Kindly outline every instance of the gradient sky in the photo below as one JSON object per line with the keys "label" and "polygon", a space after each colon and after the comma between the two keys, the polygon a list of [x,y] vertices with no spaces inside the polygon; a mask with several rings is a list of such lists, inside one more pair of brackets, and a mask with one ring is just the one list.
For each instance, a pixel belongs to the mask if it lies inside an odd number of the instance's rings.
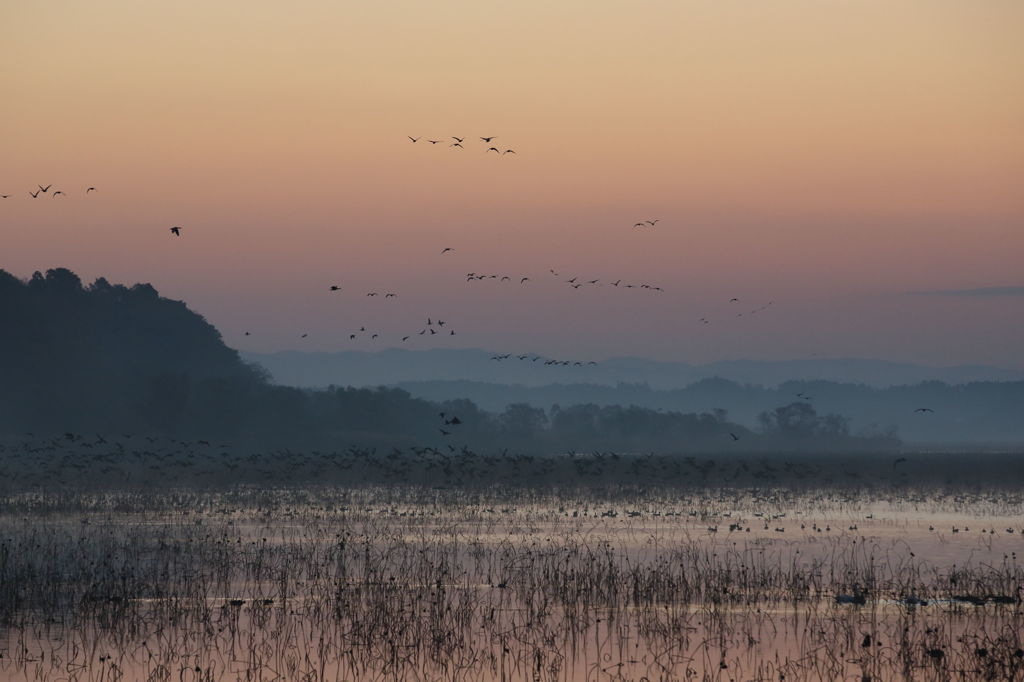
{"label": "gradient sky", "polygon": [[[874,357],[936,364],[979,363],[1024,367],[1024,4],[1018,0],[746,0],[431,2],[94,1],[0,4],[0,193],[13,195],[0,203],[0,267],[21,276],[58,265],[118,282],[146,281],[205,315],[237,348],[330,350],[394,346],[429,317],[447,319],[459,335],[429,342],[415,335],[408,347],[474,347],[584,359],[631,355],[696,362],[735,358]],[[532,277],[528,285],[464,281],[469,271]],[[661,285],[664,294],[606,286],[619,279]],[[32,200],[26,192],[49,182],[70,196]],[[518,153],[498,158],[475,138],[487,135]],[[605,286],[573,290],[560,279],[598,277]],[[347,340],[360,325],[382,334],[377,342]],[[425,140],[469,137],[464,151]],[[646,218],[661,218],[653,231],[630,227]],[[398,299],[366,298],[368,291],[397,291]],[[168,234],[171,224],[185,227],[180,240]],[[988,294],[957,292],[993,287]]]}

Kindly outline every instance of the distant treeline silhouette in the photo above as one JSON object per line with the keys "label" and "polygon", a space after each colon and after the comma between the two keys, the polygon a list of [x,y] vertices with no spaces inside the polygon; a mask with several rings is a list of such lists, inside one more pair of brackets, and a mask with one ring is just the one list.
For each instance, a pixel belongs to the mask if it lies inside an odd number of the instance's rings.
{"label": "distant treeline silhouette", "polygon": [[[483,409],[495,411],[510,403],[524,403],[543,408],[586,401],[601,405],[629,404],[651,409],[684,412],[703,412],[727,406],[731,419],[754,428],[762,424],[760,415],[792,401],[809,403],[820,413],[838,413],[846,416],[851,433],[897,433],[906,443],[947,444],[951,446],[1011,446],[1024,444],[1024,381],[974,381],[958,385],[933,380],[892,387],[873,387],[862,384],[821,380],[789,381],[773,387],[741,383],[721,378],[708,378],[677,389],[657,389],[644,384],[622,383],[613,386],[584,383],[553,383],[541,387],[470,381],[413,381],[396,384],[418,397],[441,402],[457,395],[474,401]],[[934,412],[916,412],[923,406]]]}
{"label": "distant treeline silhouette", "polygon": [[583,404],[542,409],[516,402],[497,413],[485,412],[465,398],[430,402],[397,388],[308,390],[271,385],[260,367],[243,362],[236,351],[226,347],[218,331],[183,303],[162,298],[149,284],[113,285],[101,278],[86,287],[75,273],[59,267],[22,281],[0,269],[0,416],[0,434],[22,435],[26,433],[149,434],[182,439],[217,439],[241,446],[290,448],[399,447],[422,445],[541,453],[571,450],[690,452],[799,451],[877,451],[899,447],[894,435],[853,436],[842,415],[818,415],[809,403],[798,401],[765,412],[756,431],[731,422],[725,409],[687,414],[632,406]]}

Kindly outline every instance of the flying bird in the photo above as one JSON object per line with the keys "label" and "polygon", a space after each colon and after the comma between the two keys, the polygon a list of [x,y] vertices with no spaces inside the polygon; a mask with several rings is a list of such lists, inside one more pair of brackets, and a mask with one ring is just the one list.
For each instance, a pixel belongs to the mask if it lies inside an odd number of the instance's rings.
{"label": "flying bird", "polygon": [[451,147],[455,147],[464,148],[461,143],[454,143],[449,146]]}
{"label": "flying bird", "polygon": [[529,277],[523,277],[520,283],[522,284],[528,281],[529,281]]}
{"label": "flying bird", "polygon": [[454,248],[450,247],[446,247],[441,251],[441,255],[450,251],[454,251]]}
{"label": "flying bird", "polygon": [[32,192],[30,191],[29,193],[34,199],[37,198],[40,193],[41,192],[37,190],[36,192]]}
{"label": "flying bird", "polygon": [[499,156],[501,152],[496,148],[495,147],[491,147],[486,150],[488,152],[493,151],[499,154]]}
{"label": "flying bird", "polygon": [[441,140],[427,140],[432,144],[437,144],[441,142]]}
{"label": "flying bird", "polygon": [[513,154],[517,153],[514,150],[510,149],[506,149],[503,153],[502,151],[502,155],[509,154],[509,153]]}
{"label": "flying bird", "polygon": [[53,197],[57,197],[59,195],[66,196],[66,195],[63,191],[57,190],[52,194]]}
{"label": "flying bird", "polygon": [[415,143],[421,138],[414,138],[410,136],[406,136],[414,143]]}
{"label": "flying bird", "polygon": [[660,219],[656,219],[652,220],[648,220],[644,222],[649,225],[653,227],[657,224],[656,223],[660,221]]}
{"label": "flying bird", "polygon": [[90,193],[88,192],[96,191],[96,188],[94,187],[88,187],[86,191],[86,194]]}
{"label": "flying bird", "polygon": [[915,412],[928,413],[933,413],[934,411],[933,409],[924,407],[922,408],[918,408],[914,410]]}
{"label": "flying bird", "polygon": [[0,198],[4,199],[9,198],[10,195],[0,195]]}
{"label": "flying bird", "polygon": [[480,139],[486,143],[490,143],[493,139],[496,139],[496,136],[493,136],[489,137],[481,137]]}
{"label": "flying bird", "polygon": [[170,232],[175,236],[179,236],[180,238],[181,230],[182,228],[179,226],[175,226],[170,228]]}
{"label": "flying bird", "polygon": [[330,291],[334,292],[342,290],[340,289],[342,288],[338,285],[331,285],[330,287]]}
{"label": "flying bird", "polygon": [[634,224],[634,227],[644,227],[646,223],[642,222],[638,222]]}
{"label": "flying bird", "polygon": [[457,143],[461,144],[464,140],[466,138],[461,138],[454,136],[452,136],[452,139],[456,140]]}
{"label": "flying bird", "polygon": [[41,192],[46,193],[52,186],[52,184],[50,184],[45,187],[38,185],[37,186]]}
{"label": "flying bird", "polygon": [[729,434],[733,441],[738,441],[739,439],[739,437],[733,433],[731,431]]}
{"label": "flying bird", "polygon": [[729,302],[739,302],[739,299],[737,298],[731,298]]}

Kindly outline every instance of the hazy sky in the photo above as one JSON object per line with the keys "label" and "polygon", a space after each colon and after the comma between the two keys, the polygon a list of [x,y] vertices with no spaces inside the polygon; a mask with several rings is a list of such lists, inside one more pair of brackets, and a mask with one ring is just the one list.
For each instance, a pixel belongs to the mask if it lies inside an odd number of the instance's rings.
{"label": "hazy sky", "polygon": [[[470,347],[588,359],[627,354],[698,362],[743,357],[865,356],[943,364],[974,362],[1024,367],[1024,4],[1019,0],[745,0],[434,2],[92,1],[0,3],[0,193],[13,195],[0,203],[0,267],[19,275],[58,266],[120,282],[146,281],[204,314],[234,347],[251,350],[375,348],[395,345]],[[419,337],[427,317],[446,319],[458,336]],[[510,275],[513,283],[464,281],[469,271]],[[67,192],[69,197],[27,196],[38,182]],[[608,286],[617,281],[662,286],[665,293]],[[377,341],[347,339],[361,325],[382,335]],[[496,157],[477,137],[517,153]],[[600,283],[574,290],[564,280],[576,277]],[[659,217],[655,229],[633,229],[632,224]],[[465,149],[448,147],[452,136],[466,137]]]}

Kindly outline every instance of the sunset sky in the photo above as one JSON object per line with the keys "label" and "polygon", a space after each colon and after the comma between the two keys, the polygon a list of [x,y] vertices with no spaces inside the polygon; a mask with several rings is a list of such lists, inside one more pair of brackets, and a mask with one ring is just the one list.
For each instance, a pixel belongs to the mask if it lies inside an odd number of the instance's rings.
{"label": "sunset sky", "polygon": [[[120,283],[150,282],[165,296],[184,300],[220,329],[229,345],[245,350],[470,347],[596,360],[621,354],[696,362],[738,358],[869,357],[937,364],[982,363],[1024,368],[1024,4],[1018,0],[745,0],[439,2],[94,1],[0,3],[0,195],[0,267],[21,277],[57,266]],[[419,337],[427,317],[446,319],[458,336]],[[468,272],[511,276],[512,282],[465,280]],[[360,325],[381,334],[377,341],[348,339]],[[609,286],[615,281],[660,286],[665,292]],[[506,155],[489,154],[479,136],[491,136]],[[52,183],[50,192],[32,200],[27,191]],[[633,228],[635,222],[658,218],[655,228]],[[466,137],[465,149],[449,147],[453,136]],[[570,288],[573,276],[599,285]]]}

